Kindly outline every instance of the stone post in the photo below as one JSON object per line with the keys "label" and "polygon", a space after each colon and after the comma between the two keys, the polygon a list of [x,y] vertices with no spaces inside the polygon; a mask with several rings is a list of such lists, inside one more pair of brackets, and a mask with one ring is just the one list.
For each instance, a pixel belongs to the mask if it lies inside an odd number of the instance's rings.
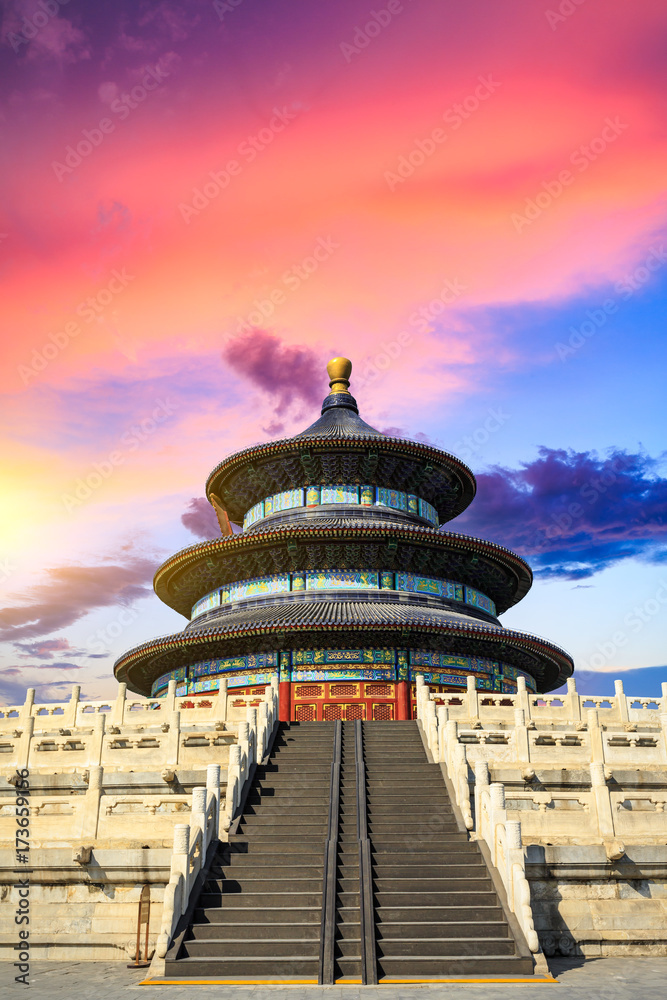
{"label": "stone post", "polygon": [[93,729],[87,760],[88,766],[101,765],[102,763],[103,748],[105,729],[105,714],[101,712],[94,715],[93,720]]}
{"label": "stone post", "polygon": [[176,682],[173,678],[168,684],[167,694],[162,702],[164,714],[166,716],[176,711]]}
{"label": "stone post", "polygon": [[226,806],[225,810],[227,819],[227,827],[235,813],[240,799],[241,777],[242,749],[238,743],[230,746],[228,767],[226,797]]}
{"label": "stone post", "polygon": [[[500,782],[495,782],[490,784],[489,791],[490,831],[491,841],[490,845],[494,866],[499,867],[497,828],[500,824],[504,824],[506,819],[505,804],[505,792],[504,785]],[[506,876],[503,880],[507,885]]]}
{"label": "stone post", "polygon": [[81,829],[81,839],[94,841],[97,837],[99,820],[100,805],[103,789],[103,767],[98,765],[89,767],[89,776],[88,787],[84,799]]}
{"label": "stone post", "polygon": [[458,745],[458,725],[456,720],[448,719],[445,725],[445,759],[447,764],[448,772],[451,772],[453,764],[453,755],[455,747]]}
{"label": "stone post", "polygon": [[667,682],[662,682],[661,687],[662,695],[660,701],[660,711],[663,713],[667,713]]}
{"label": "stone post", "polygon": [[446,761],[446,726],[449,715],[447,706],[437,706],[436,713],[438,728],[438,760],[442,762]]}
{"label": "stone post", "polygon": [[616,708],[618,718],[621,723],[627,723],[629,719],[627,698],[624,693],[623,680],[614,680]]}
{"label": "stone post", "polygon": [[595,805],[597,815],[598,833],[604,842],[613,840],[615,835],[610,793],[606,782],[603,762],[595,761],[590,764],[591,790]]}
{"label": "stone post", "polygon": [[76,727],[77,723],[77,716],[80,694],[80,685],[74,685],[72,689],[72,693],[70,701],[63,715],[62,721],[63,723],[63,727]]}
{"label": "stone post", "polygon": [[251,737],[248,722],[239,722],[238,727],[238,744],[241,749],[240,776],[240,788],[242,788],[247,776],[252,762],[250,758],[251,749],[250,740]]}
{"label": "stone post", "polygon": [[171,862],[171,874],[180,874],[183,879],[183,892],[181,897],[178,916],[180,917],[186,909],[189,895],[189,869],[188,858],[190,842],[190,826],[186,824],[178,824],[174,828],[173,852]]}
{"label": "stone post", "polygon": [[220,825],[220,765],[216,764],[208,764],[207,769],[206,785],[208,800],[212,797],[215,801],[214,828],[215,838],[219,837]]}
{"label": "stone post", "polygon": [[479,707],[478,694],[476,686],[476,680],[475,676],[469,674],[466,679],[467,689],[467,696],[466,700],[468,721],[479,717]]}
{"label": "stone post", "polygon": [[481,800],[482,791],[489,785],[490,781],[488,762],[481,760],[476,760],[474,766],[474,773],[475,777],[474,790],[475,816],[475,833],[478,839],[482,838],[481,819],[482,821]]}
{"label": "stone post", "polygon": [[165,764],[170,767],[175,767],[178,765],[180,744],[180,729],[181,715],[180,711],[173,711],[169,717],[169,729],[166,739],[166,755]]}
{"label": "stone post", "polygon": [[526,685],[526,681],[524,675],[519,675],[517,678],[517,694],[515,704],[516,707],[524,712],[524,719],[529,720],[531,717],[531,711],[529,697]]}
{"label": "stone post", "polygon": [[530,760],[530,750],[527,725],[526,727],[524,709],[517,708],[514,712],[514,729],[515,751],[515,758],[518,763],[528,763]]}
{"label": "stone post", "polygon": [[438,759],[438,739],[437,726],[436,707],[434,702],[430,700],[424,702],[424,719],[423,724],[428,746],[436,762]]}
{"label": "stone post", "polygon": [[575,679],[572,677],[567,679],[566,683],[567,687],[567,694],[565,699],[568,710],[568,719],[575,723],[581,721],[581,702],[580,697],[577,692]]}
{"label": "stone post", "polygon": [[124,722],[126,699],[126,692],[127,686],[125,682],[120,682],[118,692],[113,708],[111,718],[111,723],[116,726],[122,726]]}
{"label": "stone post", "polygon": [[35,716],[29,716],[22,722],[22,733],[19,739],[17,755],[17,769],[20,770],[28,768],[30,759],[31,743],[34,731],[35,720]]}
{"label": "stone post", "polygon": [[[193,787],[192,794],[191,818],[190,822],[191,830],[195,831],[198,827],[205,835],[206,827],[207,788],[203,786]],[[202,840],[202,854],[204,853],[206,845]],[[199,860],[203,861],[203,857]]]}
{"label": "stone post", "polygon": [[212,716],[214,720],[224,722],[227,718],[227,703],[228,681],[226,677],[219,680],[219,685],[217,697],[213,701]]}
{"label": "stone post", "polygon": [[26,692],[26,698],[19,714],[19,722],[23,723],[27,718],[31,717],[34,705],[35,689],[30,687]]}
{"label": "stone post", "polygon": [[602,732],[599,721],[599,717],[597,709],[589,709],[587,712],[587,726],[589,735],[591,755],[591,761],[604,763],[604,749],[602,737]]}
{"label": "stone post", "polygon": [[660,713],[659,717],[662,731],[662,762],[663,766],[667,764],[667,713]]}

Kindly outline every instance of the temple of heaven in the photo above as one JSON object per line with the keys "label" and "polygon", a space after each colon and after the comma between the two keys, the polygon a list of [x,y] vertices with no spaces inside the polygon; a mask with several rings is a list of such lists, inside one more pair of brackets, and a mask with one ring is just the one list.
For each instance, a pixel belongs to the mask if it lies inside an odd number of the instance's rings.
{"label": "temple of heaven", "polygon": [[[210,473],[205,491],[218,516],[221,536],[185,548],[166,561],[155,574],[154,589],[160,599],[189,620],[183,631],[144,643],[124,654],[114,665],[115,676],[137,693],[160,698],[173,678],[178,696],[217,691],[224,677],[229,694],[260,694],[273,678],[278,680],[282,721],[399,720],[414,718],[414,683],[420,673],[433,691],[461,691],[472,674],[480,691],[513,694],[521,676],[531,692],[547,692],[561,685],[573,673],[573,661],[561,648],[532,635],[502,627],[497,617],[527,594],[533,574],[524,560],[498,544],[445,530],[441,527],[462,512],[475,497],[474,474],[456,457],[428,445],[385,435],[365,423],[349,390],[350,361],[338,357],[328,364],[330,387],[318,419],[295,437],[250,447],[227,458]],[[229,522],[242,523],[242,532],[234,534]]]}

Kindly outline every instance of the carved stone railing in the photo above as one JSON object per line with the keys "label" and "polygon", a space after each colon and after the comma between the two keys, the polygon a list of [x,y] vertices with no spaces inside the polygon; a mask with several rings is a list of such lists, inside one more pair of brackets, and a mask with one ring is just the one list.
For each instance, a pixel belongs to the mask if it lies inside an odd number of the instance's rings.
{"label": "carved stone railing", "polygon": [[492,862],[501,877],[510,908],[518,920],[529,948],[534,954],[540,951],[539,940],[535,929],[530,894],[530,887],[526,877],[526,859],[521,837],[521,823],[508,819],[505,807],[505,790],[501,783],[488,784],[488,771],[486,784],[482,783],[481,768],[475,788],[476,795],[477,839],[483,840],[489,848]]}
{"label": "carved stone railing", "polygon": [[449,717],[464,725],[504,723],[511,724],[516,709],[522,710],[527,723],[569,726],[586,719],[588,710],[596,710],[602,725],[618,724],[622,727],[626,724],[640,726],[660,726],[659,716],[667,713],[667,682],[662,684],[662,692],[660,697],[636,697],[625,695],[622,680],[615,680],[615,696],[578,695],[574,678],[567,679],[566,692],[555,694],[534,694],[526,689],[525,678],[518,677],[516,694],[504,694],[477,690],[475,678],[469,675],[466,691],[438,693],[432,692],[429,697],[438,704],[448,708]]}
{"label": "carved stone railing", "polygon": [[238,723],[238,742],[230,747],[226,799],[224,811],[220,810],[219,766],[210,764],[207,770],[207,788],[193,788],[190,824],[175,827],[170,879],[165,891],[162,922],[156,950],[157,960],[163,960],[167,953],[179,920],[187,909],[192,889],[204,862],[211,841],[218,838],[221,832],[228,829],[241,802],[245,785],[249,777],[253,763],[262,759],[267,751],[272,732],[278,720],[278,699],[277,684],[267,686],[259,706],[247,707],[247,721]]}
{"label": "carved stone railing", "polygon": [[193,789],[190,823],[175,825],[173,848],[170,867],[170,880],[165,888],[161,926],[156,946],[156,955],[162,959],[166,954],[178,921],[187,907],[191,891],[204,862],[210,842],[218,837],[220,801],[220,765],[209,765],[207,769],[207,786]]}

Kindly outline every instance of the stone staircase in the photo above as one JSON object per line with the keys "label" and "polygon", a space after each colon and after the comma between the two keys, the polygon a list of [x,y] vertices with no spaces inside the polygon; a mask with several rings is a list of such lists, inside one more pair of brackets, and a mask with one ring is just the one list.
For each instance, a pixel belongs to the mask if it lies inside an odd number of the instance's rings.
{"label": "stone staircase", "polygon": [[[515,939],[479,848],[457,824],[439,767],[428,762],[416,722],[366,723],[281,723],[268,763],[258,766],[240,821],[226,844],[221,842],[189,925],[167,955],[165,977],[226,980],[321,982],[371,982],[377,979],[425,979],[456,975],[532,975],[534,963],[524,942]],[[361,839],[367,823],[367,861],[362,863]],[[363,749],[363,767],[359,770],[358,752]]]}
{"label": "stone staircase", "polygon": [[458,975],[533,975],[533,960],[526,945],[516,943],[477,843],[468,841],[466,832],[459,830],[439,766],[428,762],[416,722],[374,723],[363,724],[363,739],[366,774],[369,836],[373,847],[373,877],[378,977],[422,978]]}

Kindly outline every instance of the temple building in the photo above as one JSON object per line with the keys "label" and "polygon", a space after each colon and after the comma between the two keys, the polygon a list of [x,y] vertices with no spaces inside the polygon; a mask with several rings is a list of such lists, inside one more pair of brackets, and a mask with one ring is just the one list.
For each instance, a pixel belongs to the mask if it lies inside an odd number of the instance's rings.
{"label": "temple building", "polygon": [[[137,694],[163,697],[173,679],[178,697],[217,691],[224,680],[230,695],[263,694],[273,680],[278,680],[281,721],[406,720],[416,716],[415,687],[418,676],[435,692],[463,691],[472,675],[479,691],[514,694],[521,676],[529,692],[547,692],[561,686],[574,670],[570,655],[544,639],[502,627],[497,617],[527,594],[533,578],[527,562],[498,544],[446,530],[445,525],[468,507],[476,492],[475,476],[459,459],[430,445],[386,435],[365,423],[349,390],[350,361],[338,357],[328,364],[330,390],[317,420],[295,437],[250,447],[223,460],[209,475],[205,491],[218,516],[222,536],[184,548],[165,562],[155,574],[155,591],[161,600],[189,620],[183,632],[155,639],[129,651],[115,663],[115,676]],[[243,526],[234,534],[230,522]]]}

